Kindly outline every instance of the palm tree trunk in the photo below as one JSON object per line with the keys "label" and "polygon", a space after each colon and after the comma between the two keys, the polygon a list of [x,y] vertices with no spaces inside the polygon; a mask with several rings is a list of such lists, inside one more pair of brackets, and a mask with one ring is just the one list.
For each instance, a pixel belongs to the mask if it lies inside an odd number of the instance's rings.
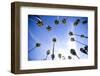
{"label": "palm tree trunk", "polygon": [[[55,43],[54,41],[53,46],[52,55],[54,55],[54,51]],[[52,57],[52,60],[54,60],[54,57]]]}
{"label": "palm tree trunk", "polygon": [[29,53],[34,49],[37,47],[34,47],[32,48],[28,51]]}
{"label": "palm tree trunk", "polygon": [[87,45],[76,40],[75,41],[83,45],[87,46]]}

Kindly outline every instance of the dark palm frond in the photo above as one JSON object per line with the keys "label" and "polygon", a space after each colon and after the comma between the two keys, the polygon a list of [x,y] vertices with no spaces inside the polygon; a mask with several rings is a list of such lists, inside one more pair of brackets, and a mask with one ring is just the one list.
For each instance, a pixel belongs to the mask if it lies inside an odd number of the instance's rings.
{"label": "dark palm frond", "polygon": [[57,55],[59,56],[58,57],[61,59],[62,55],[61,53]]}
{"label": "dark palm frond", "polygon": [[39,27],[43,26],[43,22],[38,20],[37,23],[37,24]]}
{"label": "dark palm frond", "polygon": [[43,59],[46,60],[47,60],[49,53],[50,55],[50,50],[47,50],[46,54],[46,58]]}
{"label": "dark palm frond", "polygon": [[75,39],[73,38],[69,39],[72,41],[75,41]]}
{"label": "dark palm frond", "polygon": [[77,56],[78,60],[79,58],[76,52],[75,53],[75,49],[71,49],[70,52],[72,55]]}
{"label": "dark palm frond", "polygon": [[85,54],[88,54],[85,49],[81,48],[80,47],[80,51]]}
{"label": "dark palm frond", "polygon": [[88,50],[88,46],[87,45],[83,48],[86,50]]}
{"label": "dark palm frond", "polygon": [[34,49],[41,46],[41,44],[40,43],[36,43],[34,47],[28,51],[30,52]]}
{"label": "dark palm frond", "polygon": [[51,41],[56,42],[56,38],[52,38],[54,39]]}
{"label": "dark palm frond", "polygon": [[81,19],[78,19],[74,22],[74,26],[77,26],[79,24],[80,20]]}
{"label": "dark palm frond", "polygon": [[84,35],[80,35],[82,37],[86,37]]}
{"label": "dark palm frond", "polygon": [[51,32],[52,28],[51,26],[47,26],[46,28],[49,32],[50,30]]}
{"label": "dark palm frond", "polygon": [[70,31],[69,34],[70,36],[74,35],[73,32]]}
{"label": "dark palm frond", "polygon": [[66,24],[66,19],[64,17],[62,20],[63,25],[64,24]]}
{"label": "dark palm frond", "polygon": [[80,44],[87,46],[87,45],[81,42],[76,40],[72,37],[70,40],[73,42],[75,41]]}
{"label": "dark palm frond", "polygon": [[57,20],[55,20],[55,24],[58,25],[59,23],[59,21]]}
{"label": "dark palm frond", "polygon": [[87,36],[81,35],[79,36],[82,38],[89,38]]}
{"label": "dark palm frond", "polygon": [[81,23],[85,24],[89,21],[85,20]]}
{"label": "dark palm frond", "polygon": [[46,54],[49,55],[50,54],[50,50],[47,50]]}
{"label": "dark palm frond", "polygon": [[68,59],[72,59],[72,57],[70,56],[68,56]]}
{"label": "dark palm frond", "polygon": [[77,22],[80,22],[80,19],[77,19]]}
{"label": "dark palm frond", "polygon": [[70,52],[72,55],[77,55],[75,51],[75,49],[71,49]]}
{"label": "dark palm frond", "polygon": [[36,47],[40,47],[42,45],[40,43],[36,43]]}
{"label": "dark palm frond", "polygon": [[74,26],[77,26],[78,24],[78,22],[76,22],[75,21]]}

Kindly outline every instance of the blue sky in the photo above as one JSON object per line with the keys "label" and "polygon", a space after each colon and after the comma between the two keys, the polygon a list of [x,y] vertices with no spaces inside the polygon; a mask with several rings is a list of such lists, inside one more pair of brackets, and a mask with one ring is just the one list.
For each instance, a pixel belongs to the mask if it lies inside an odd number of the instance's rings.
{"label": "blue sky", "polygon": [[[51,57],[53,46],[52,38],[56,38],[55,49],[54,54],[55,52],[55,60],[59,59],[58,58],[58,54],[61,53],[67,60],[68,58],[66,57],[71,56],[72,58],[76,57],[70,54],[70,50],[71,48],[75,49],[77,54],[80,58],[80,59],[84,59],[88,58],[88,55],[85,54],[79,51],[79,49],[84,47],[85,46],[81,44],[76,42],[75,40],[75,42],[71,42],[70,40],[71,36],[69,36],[69,32],[71,31],[75,34],[81,35],[82,34],[86,36],[88,36],[88,23],[84,24],[82,24],[82,21],[86,20],[87,22],[88,20],[88,18],[86,17],[82,17],[66,16],[53,16],[41,15],[35,16],[37,15],[28,15],[28,60],[42,60],[46,58],[46,54],[47,50],[50,50],[50,55],[48,55],[47,60],[52,60]],[[76,38],[74,39],[81,42],[87,45],[88,45],[88,39],[84,38],[82,38],[79,36],[77,36],[73,35],[72,37]],[[43,26],[39,27],[37,24],[37,22],[40,18],[41,19],[43,23]],[[76,26],[73,25],[74,23],[77,19],[80,19],[80,21],[78,25]],[[48,26],[52,27],[52,29],[53,30],[49,31],[45,28]],[[34,48],[36,44],[36,43],[40,43],[41,45],[40,47]],[[62,19],[66,18],[64,19],[66,19],[66,24],[64,24],[62,23]],[[59,23],[57,26],[55,23],[56,18],[58,21],[59,19]],[[29,51],[31,48],[32,50],[29,53]],[[33,48],[35,49],[32,49]]]}

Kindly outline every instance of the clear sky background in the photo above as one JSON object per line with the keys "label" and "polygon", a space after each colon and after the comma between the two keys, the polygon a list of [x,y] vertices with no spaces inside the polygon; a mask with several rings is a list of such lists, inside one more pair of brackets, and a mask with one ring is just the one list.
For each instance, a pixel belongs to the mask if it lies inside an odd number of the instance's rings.
{"label": "clear sky background", "polygon": [[[74,39],[81,42],[87,45],[88,45],[88,39],[73,35],[74,36],[69,36],[69,32],[71,31],[75,34],[80,34],[78,35],[84,34],[82,35],[88,36],[88,23],[84,24],[82,24],[82,21],[87,20],[88,22],[88,18],[86,17],[82,17],[66,16],[47,16],[39,15],[39,16],[43,23],[43,26],[40,27],[36,24],[38,20],[36,17],[36,15],[29,15],[28,18],[28,52],[31,49],[32,49],[29,53],[28,54],[28,60],[44,60],[42,59],[46,58],[46,54],[47,50],[50,50],[50,56],[49,54],[47,60],[51,60],[51,56],[53,47],[53,44],[52,39],[55,38],[56,38],[55,49],[55,60],[59,59],[58,56],[59,53],[61,53],[67,60],[69,55],[70,57],[71,55],[72,59],[77,59],[77,57],[72,55],[70,52],[70,49],[75,49],[76,52],[80,59],[84,59],[88,58],[88,55],[85,54],[81,52],[80,51],[81,46],[82,48],[85,46],[76,42],[73,42],[69,39],[72,37],[76,38]],[[76,26],[73,25],[74,23],[77,19],[80,19],[80,21],[78,25]],[[33,47],[35,47],[36,42],[37,43],[41,43],[41,46],[36,48]],[[53,30],[49,31],[45,28],[48,26],[52,27],[52,29]],[[57,19],[61,22],[57,25],[55,24],[55,20]],[[62,23],[62,19],[66,18],[64,19],[66,19],[66,24],[64,24]],[[33,50],[32,48],[34,48]]]}

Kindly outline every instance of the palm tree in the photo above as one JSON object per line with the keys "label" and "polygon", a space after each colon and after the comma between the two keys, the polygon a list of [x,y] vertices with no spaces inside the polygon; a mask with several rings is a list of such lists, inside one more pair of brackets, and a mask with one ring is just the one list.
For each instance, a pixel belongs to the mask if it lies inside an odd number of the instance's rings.
{"label": "palm tree", "polygon": [[74,33],[70,31],[69,34],[71,36],[75,35],[76,36],[80,36],[82,38],[88,38],[88,37],[83,35],[82,33],[82,35],[74,34]]}
{"label": "palm tree", "polygon": [[43,60],[47,60],[49,53],[50,55],[50,50],[47,50],[46,54],[46,58]]}
{"label": "palm tree", "polygon": [[89,21],[85,20],[81,23],[85,24]]}
{"label": "palm tree", "polygon": [[62,58],[62,54],[60,52],[58,55],[59,59],[61,59]]}
{"label": "palm tree", "polygon": [[88,51],[88,46],[85,46],[84,49]]}
{"label": "palm tree", "polygon": [[77,56],[78,59],[80,59],[75,51],[75,49],[71,49],[70,52],[72,55]]}
{"label": "palm tree", "polygon": [[57,26],[60,22],[59,21],[59,17],[58,15],[55,21],[54,21]]}
{"label": "palm tree", "polygon": [[86,44],[82,43],[81,42],[76,40],[72,37],[70,40],[73,41],[75,41],[83,45],[88,46]]}
{"label": "palm tree", "polygon": [[46,28],[49,32],[50,30],[51,32],[52,28],[51,26],[47,26]]}
{"label": "palm tree", "polygon": [[66,24],[66,19],[64,17],[62,20],[63,25],[64,24]]}
{"label": "palm tree", "polygon": [[70,56],[68,56],[68,59],[72,59],[72,57]]}
{"label": "palm tree", "polygon": [[81,19],[78,19],[74,22],[74,26],[77,26],[79,24],[80,20]]}
{"label": "palm tree", "polygon": [[41,18],[39,16],[35,16],[36,19],[38,20],[36,24],[40,27],[43,26],[43,22]]}
{"label": "palm tree", "polygon": [[88,54],[86,50],[84,48],[80,48],[80,51],[85,54]]}
{"label": "palm tree", "polygon": [[56,18],[55,23],[57,26],[59,23],[59,22]]}
{"label": "palm tree", "polygon": [[52,39],[53,43],[53,48],[51,57],[53,61],[55,57],[54,53],[54,49],[56,41],[56,38],[54,38]]}
{"label": "palm tree", "polygon": [[69,34],[71,36],[75,35],[73,33],[73,32],[70,31]]}
{"label": "palm tree", "polygon": [[29,50],[30,53],[33,49],[34,49],[41,46],[41,44],[40,43],[36,43],[35,45],[36,46]]}
{"label": "palm tree", "polygon": [[85,36],[83,34],[79,36],[82,38],[87,38],[89,37]]}
{"label": "palm tree", "polygon": [[69,39],[72,41],[75,41],[75,39],[73,38]]}
{"label": "palm tree", "polygon": [[37,24],[39,27],[43,26],[43,22],[38,20],[37,23]]}
{"label": "palm tree", "polygon": [[58,55],[59,59],[63,58],[61,59],[65,60],[65,56],[63,56],[60,52]]}

